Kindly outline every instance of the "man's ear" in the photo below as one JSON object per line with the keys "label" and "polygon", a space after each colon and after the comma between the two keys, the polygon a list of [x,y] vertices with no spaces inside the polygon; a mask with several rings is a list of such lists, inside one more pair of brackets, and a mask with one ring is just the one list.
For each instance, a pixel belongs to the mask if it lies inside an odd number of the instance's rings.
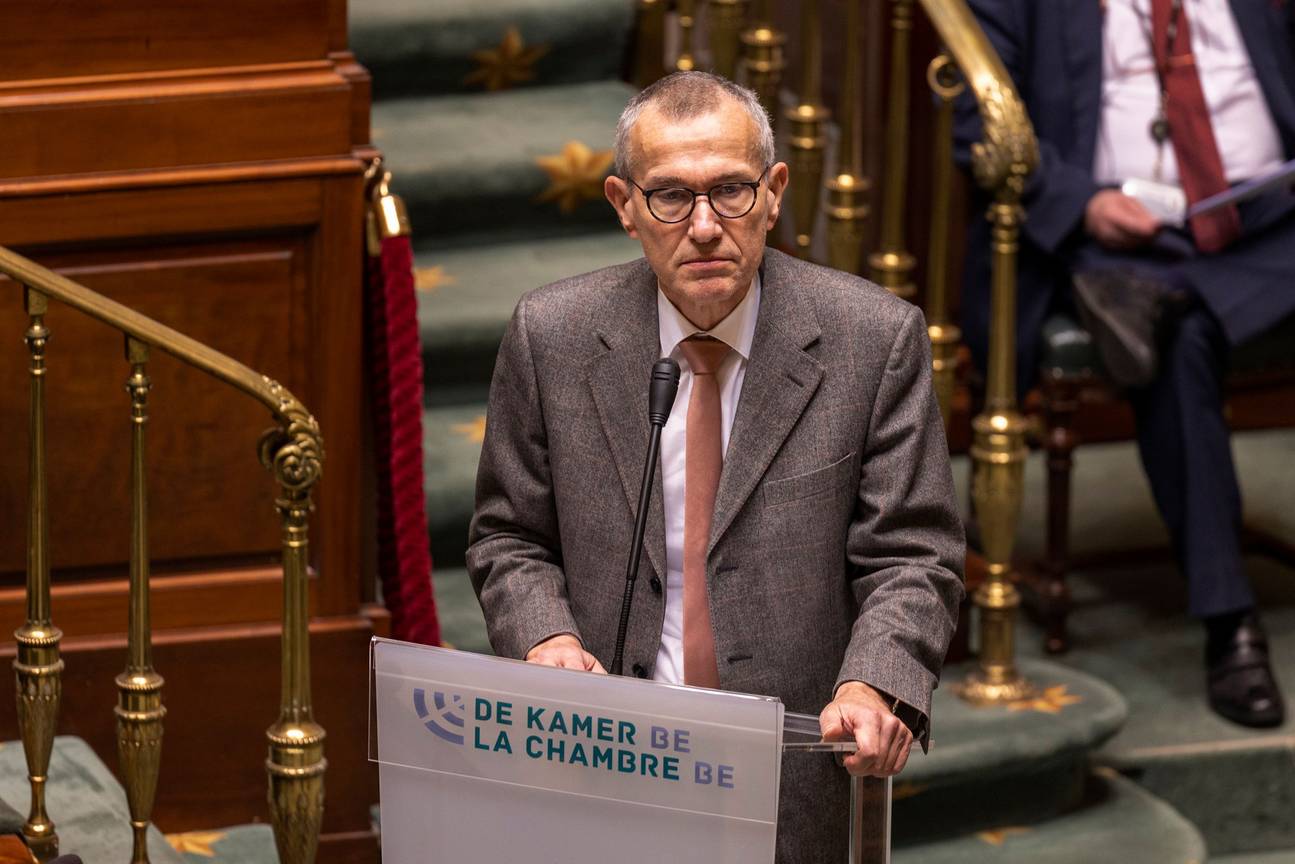
{"label": "man's ear", "polygon": [[604,192],[607,199],[616,211],[620,222],[630,237],[637,238],[636,222],[630,198],[630,190],[627,183],[617,176],[611,175],[604,180]]}
{"label": "man's ear", "polygon": [[783,196],[789,180],[789,169],[785,162],[778,162],[769,169],[767,185],[768,185],[768,194],[773,198],[767,221],[767,230],[771,230],[777,222],[780,212]]}

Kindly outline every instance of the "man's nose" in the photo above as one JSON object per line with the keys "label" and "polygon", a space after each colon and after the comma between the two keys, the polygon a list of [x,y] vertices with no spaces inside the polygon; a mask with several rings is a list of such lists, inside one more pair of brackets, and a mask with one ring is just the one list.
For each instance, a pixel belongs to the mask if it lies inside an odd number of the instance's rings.
{"label": "man's nose", "polygon": [[695,202],[694,208],[690,217],[689,228],[690,239],[697,243],[703,243],[710,242],[718,238],[723,231],[718,217],[711,206],[708,197],[698,197]]}

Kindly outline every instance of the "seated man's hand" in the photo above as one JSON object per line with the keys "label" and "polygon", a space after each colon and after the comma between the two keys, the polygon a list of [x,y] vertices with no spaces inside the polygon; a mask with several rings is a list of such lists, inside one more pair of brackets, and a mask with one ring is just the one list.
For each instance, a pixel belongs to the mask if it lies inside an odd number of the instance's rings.
{"label": "seated man's hand", "polygon": [[559,634],[535,645],[526,655],[525,660],[535,664],[607,674],[605,670],[593,655],[585,651],[580,641],[572,634]]}
{"label": "seated man's hand", "polygon": [[1160,224],[1139,201],[1116,189],[1103,189],[1095,194],[1086,205],[1084,220],[1085,230],[1104,247],[1116,250],[1130,250],[1143,246],[1152,239],[1160,228]]}
{"label": "seated man's hand", "polygon": [[890,707],[873,688],[862,682],[852,681],[841,684],[834,699],[820,714],[820,728],[825,741],[854,739],[859,750],[845,758],[844,765],[851,775],[884,777],[898,774],[906,764],[913,742],[912,733],[902,721],[891,713]]}

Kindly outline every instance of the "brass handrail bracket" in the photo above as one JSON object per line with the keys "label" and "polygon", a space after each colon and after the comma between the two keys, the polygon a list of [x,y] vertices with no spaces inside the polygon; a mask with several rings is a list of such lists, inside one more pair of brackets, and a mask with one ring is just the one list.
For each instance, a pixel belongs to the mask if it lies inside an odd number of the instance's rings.
{"label": "brass handrail bracket", "polygon": [[316,421],[293,395],[277,383],[266,377],[267,386],[282,400],[275,413],[281,425],[266,431],[260,441],[260,462],[273,473],[282,491],[276,503],[282,520],[283,572],[283,612],[280,711],[278,721],[267,730],[269,752],[266,764],[269,780],[268,799],[280,861],[286,864],[309,864],[314,861],[322,821],[326,760],[323,755],[324,729],[313,720],[311,696],[308,621],[308,520],[312,507],[312,491],[321,476],[324,454],[322,440]]}
{"label": "brass handrail bracket", "polygon": [[972,597],[980,612],[981,634],[978,668],[957,688],[963,698],[975,704],[996,704],[1018,700],[1032,692],[1032,685],[1019,673],[1014,660],[1015,618],[1021,597],[1009,578],[1023,491],[1026,423],[1015,405],[1016,263],[1020,226],[1025,215],[1020,203],[1026,179],[1038,163],[1038,146],[1027,112],[1006,70],[964,0],[921,0],[922,5],[976,98],[983,123],[984,140],[972,146],[972,166],[976,182],[995,196],[988,215],[993,227],[990,347],[985,408],[973,421],[972,492],[989,575]]}

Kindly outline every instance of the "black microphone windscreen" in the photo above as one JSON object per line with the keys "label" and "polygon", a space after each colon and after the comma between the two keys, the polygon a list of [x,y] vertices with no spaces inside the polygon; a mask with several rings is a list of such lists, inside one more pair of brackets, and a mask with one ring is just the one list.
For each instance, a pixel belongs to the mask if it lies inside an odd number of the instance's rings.
{"label": "black microphone windscreen", "polygon": [[652,368],[649,395],[649,420],[652,425],[664,426],[672,409],[678,389],[681,369],[673,359],[666,357],[657,361]]}

